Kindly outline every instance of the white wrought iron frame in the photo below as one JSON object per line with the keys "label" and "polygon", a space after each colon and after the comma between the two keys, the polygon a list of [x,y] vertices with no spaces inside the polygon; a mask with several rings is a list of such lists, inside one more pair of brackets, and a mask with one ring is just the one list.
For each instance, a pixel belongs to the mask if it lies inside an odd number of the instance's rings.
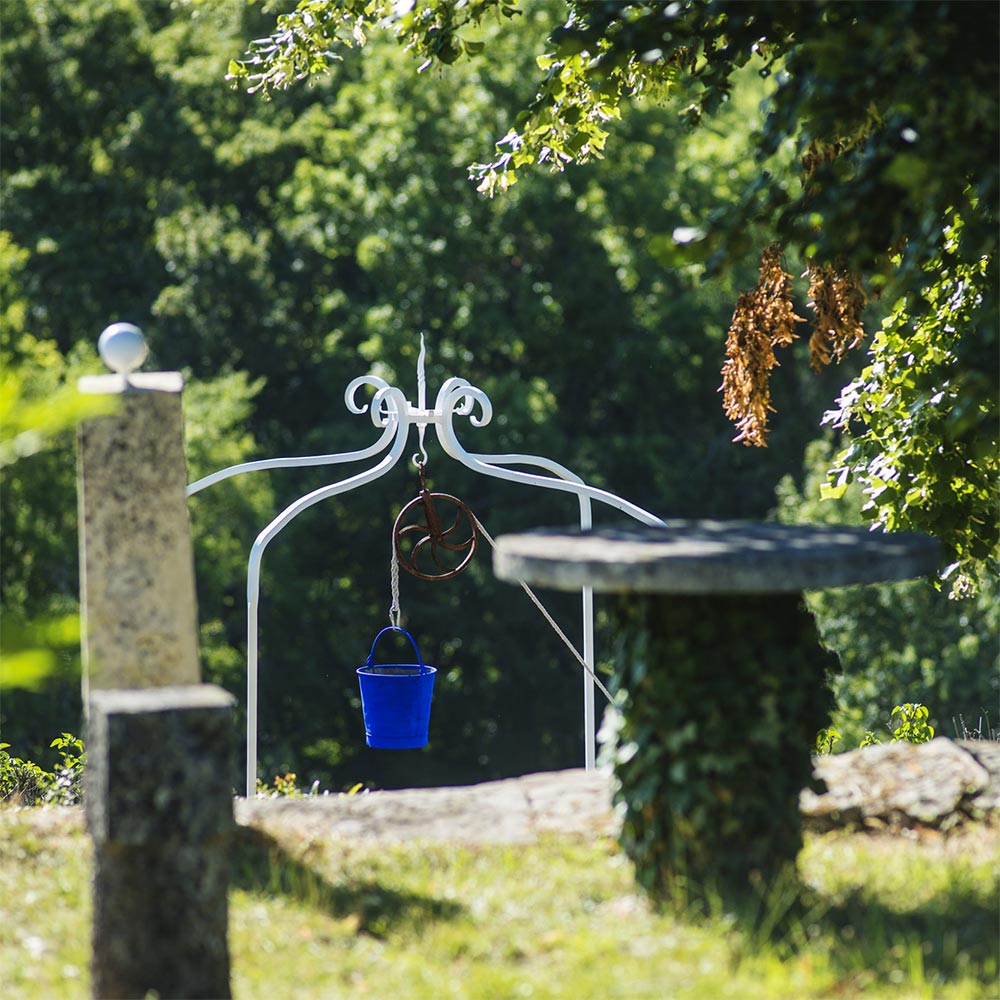
{"label": "white wrought iron frame", "polygon": [[[189,497],[225,479],[243,473],[282,468],[335,465],[368,460],[386,451],[377,463],[362,472],[310,492],[289,505],[260,532],[250,550],[247,577],[247,723],[246,790],[248,799],[256,793],[258,697],[258,658],[260,577],[263,552],[278,533],[300,514],[321,501],[362,487],[388,473],[404,454],[411,427],[418,428],[420,454],[425,460],[424,439],[427,426],[433,426],[442,451],[473,471],[502,480],[569,493],[578,497],[581,529],[592,527],[592,502],[598,501],[648,525],[664,525],[663,519],[610,492],[593,487],[559,463],[543,457],[520,454],[477,454],[468,452],[459,441],[454,425],[455,416],[467,417],[472,427],[484,427],[492,420],[493,406],[486,393],[462,378],[449,377],[439,389],[432,409],[426,406],[425,350],[422,339],[417,368],[418,403],[413,407],[401,389],[372,374],[356,378],[345,388],[345,405],[352,414],[369,413],[374,426],[383,432],[368,448],[345,453],[261,460],[228,467],[188,485],[186,492]],[[595,666],[593,588],[585,587],[581,590],[583,619],[584,699],[585,769],[594,770],[596,757],[593,671]],[[370,403],[358,402],[357,393],[365,385],[375,390]],[[510,466],[526,466],[544,470],[548,475],[520,471]]]}

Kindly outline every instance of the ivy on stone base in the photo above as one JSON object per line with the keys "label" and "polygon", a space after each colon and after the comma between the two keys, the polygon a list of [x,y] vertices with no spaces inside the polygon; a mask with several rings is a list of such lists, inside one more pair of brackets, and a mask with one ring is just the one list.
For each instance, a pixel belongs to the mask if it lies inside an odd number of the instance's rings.
{"label": "ivy on stone base", "polygon": [[616,708],[610,709],[602,731],[605,758],[614,764],[617,801],[625,808],[621,842],[635,866],[637,880],[655,898],[665,899],[678,889],[743,893],[751,882],[771,879],[796,858],[802,843],[798,796],[812,778],[811,754],[818,730],[827,724],[833,703],[827,678],[837,658],[821,647],[815,625],[798,594],[725,596],[650,595],[629,597],[618,607],[620,643],[615,679]]}

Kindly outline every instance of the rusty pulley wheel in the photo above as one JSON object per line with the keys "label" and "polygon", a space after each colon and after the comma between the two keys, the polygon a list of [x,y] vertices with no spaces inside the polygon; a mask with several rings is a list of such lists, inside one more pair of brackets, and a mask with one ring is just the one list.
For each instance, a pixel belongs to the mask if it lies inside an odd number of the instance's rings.
{"label": "rusty pulley wheel", "polygon": [[477,549],[478,537],[475,518],[471,511],[463,502],[448,494],[432,492],[427,488],[423,468],[420,468],[422,488],[419,495],[404,506],[396,520],[393,533],[393,542],[399,565],[412,575],[424,580],[446,580],[458,575],[469,565]]}

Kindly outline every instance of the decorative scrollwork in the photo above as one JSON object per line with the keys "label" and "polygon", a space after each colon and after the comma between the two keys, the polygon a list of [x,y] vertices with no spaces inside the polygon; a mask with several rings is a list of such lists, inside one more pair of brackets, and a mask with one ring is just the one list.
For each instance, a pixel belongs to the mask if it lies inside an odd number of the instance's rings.
{"label": "decorative scrollwork", "polygon": [[[390,423],[397,424],[402,419],[409,417],[410,406],[401,388],[391,386],[378,376],[367,375],[353,379],[345,391],[345,405],[351,413],[362,414],[369,410],[372,423],[377,427],[386,428]],[[363,386],[368,386],[376,390],[369,404],[357,401],[357,392]]]}
{"label": "decorative scrollwork", "polygon": [[[483,427],[491,421],[493,412],[491,401],[485,392],[464,379],[451,377],[441,387],[435,400],[435,413],[449,421],[454,415],[470,417],[470,423],[476,427]],[[477,403],[480,409],[480,416],[475,415],[474,410]]]}
{"label": "decorative scrollwork", "polygon": [[344,398],[347,409],[354,414],[364,414],[368,409],[368,403],[358,403],[356,397],[358,389],[366,385],[377,390],[388,388],[388,384],[384,379],[371,374],[357,377],[350,382],[346,388]]}
{"label": "decorative scrollwork", "polygon": [[475,516],[465,504],[452,495],[428,491],[421,467],[422,489],[417,497],[404,506],[394,523],[393,542],[400,567],[419,579],[435,581],[450,579],[465,570],[476,553],[478,542]]}

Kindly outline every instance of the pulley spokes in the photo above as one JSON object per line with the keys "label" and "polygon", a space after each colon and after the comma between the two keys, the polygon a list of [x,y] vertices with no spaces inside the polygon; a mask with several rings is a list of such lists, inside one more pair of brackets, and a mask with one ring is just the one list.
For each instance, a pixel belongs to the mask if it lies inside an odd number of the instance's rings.
{"label": "pulley spokes", "polygon": [[446,580],[458,575],[468,566],[476,552],[478,541],[475,516],[463,502],[448,494],[432,492],[427,487],[423,463],[418,465],[422,487],[419,495],[404,506],[396,520],[393,532],[393,546],[400,565],[409,573],[423,580]]}

